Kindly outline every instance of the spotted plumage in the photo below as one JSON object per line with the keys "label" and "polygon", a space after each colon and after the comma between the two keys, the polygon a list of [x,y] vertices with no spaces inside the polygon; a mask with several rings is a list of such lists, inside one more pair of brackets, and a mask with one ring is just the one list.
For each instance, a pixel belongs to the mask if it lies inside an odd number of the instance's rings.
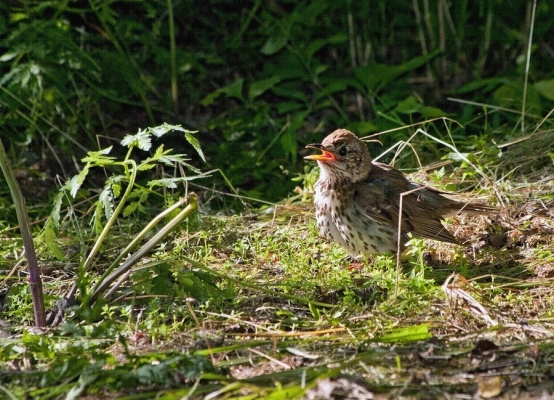
{"label": "spotted plumage", "polygon": [[304,158],[317,161],[320,168],[320,175],[315,187],[314,203],[318,229],[324,237],[339,244],[347,249],[351,255],[383,253],[396,253],[398,248],[397,235],[401,195],[404,193],[402,201],[400,247],[403,251],[409,233],[422,237],[452,243],[458,243],[454,236],[441,224],[444,218],[459,212],[480,213],[492,212],[494,208],[483,204],[458,202],[443,196],[444,192],[408,181],[400,171],[383,163],[373,162],[367,146],[350,131],[340,128],[327,136],[321,144],[312,144],[307,147],[320,149],[322,153]]}

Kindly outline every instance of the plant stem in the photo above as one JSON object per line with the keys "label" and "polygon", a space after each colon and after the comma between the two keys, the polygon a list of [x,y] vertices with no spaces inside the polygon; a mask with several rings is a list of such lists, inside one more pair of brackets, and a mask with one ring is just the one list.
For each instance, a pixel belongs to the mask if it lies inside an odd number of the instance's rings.
{"label": "plant stem", "polygon": [[25,203],[19,186],[11,169],[5,149],[0,139],[0,166],[8,184],[14,203],[24,246],[28,266],[29,276],[29,284],[33,301],[33,305],[35,320],[36,327],[42,327],[46,326],[46,319],[41,277],[36,255]]}
{"label": "plant stem", "polygon": [[[90,301],[89,306],[93,304],[101,293],[113,282],[120,276],[130,270],[136,263],[165,237],[169,233],[175,229],[178,224],[182,222],[182,220],[192,214],[197,208],[197,195],[191,192],[188,197],[189,204],[162,229],[157,233],[122,265],[112,273],[101,281],[96,287]],[[119,284],[124,283],[121,279]],[[165,212],[160,215],[168,214]]]}
{"label": "plant stem", "polygon": [[[136,177],[137,171],[137,167],[135,161],[131,160],[126,160],[123,164],[127,169],[127,164],[131,164],[132,169],[128,175],[129,176],[129,180],[127,188],[118,205],[109,219],[103,229],[86,259],[83,265],[83,271],[87,271],[91,266],[100,248],[103,243],[121,211],[126,203],[127,199],[132,191]],[[77,289],[77,285],[74,284],[65,298],[73,299]]]}
{"label": "plant stem", "polygon": [[176,51],[175,28],[174,21],[173,4],[172,0],[167,0],[168,18],[169,28],[170,50],[171,79],[171,92],[175,116],[179,116],[178,88],[177,81]]}

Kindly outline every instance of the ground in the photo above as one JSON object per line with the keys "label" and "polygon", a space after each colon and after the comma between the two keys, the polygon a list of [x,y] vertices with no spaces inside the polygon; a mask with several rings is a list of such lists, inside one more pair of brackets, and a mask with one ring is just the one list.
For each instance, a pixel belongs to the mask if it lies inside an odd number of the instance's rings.
{"label": "ground", "polygon": [[[446,223],[464,246],[415,239],[399,265],[393,256],[377,256],[372,260],[351,260],[343,249],[320,238],[315,226],[309,183],[288,200],[234,215],[211,215],[200,213],[171,234],[134,268],[129,281],[93,316],[78,308],[68,310],[64,323],[44,330],[29,329],[32,323],[23,271],[15,267],[10,277],[11,290],[3,305],[2,390],[15,398],[25,394],[30,398],[79,398],[91,399],[126,398],[357,399],[495,398],[500,399],[553,398],[554,321],[551,314],[554,303],[554,230],[552,170],[548,167],[536,172],[533,180],[497,180],[482,187],[481,197],[499,208],[497,213],[484,216],[457,216]],[[68,262],[43,261],[44,284],[50,308],[65,293],[77,274],[73,241],[67,241]],[[94,281],[119,244],[132,237],[137,228],[122,226],[111,240],[94,270],[81,280],[81,288]]]}

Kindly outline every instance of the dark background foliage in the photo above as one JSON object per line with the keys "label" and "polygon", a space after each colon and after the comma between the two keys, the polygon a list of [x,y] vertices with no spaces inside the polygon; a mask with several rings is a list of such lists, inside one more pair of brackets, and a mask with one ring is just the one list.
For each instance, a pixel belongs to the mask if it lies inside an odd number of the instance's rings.
{"label": "dark background foliage", "polygon": [[[502,141],[517,135],[520,115],[504,109],[521,110],[532,2],[516,1],[376,1],[360,2],[344,0],[301,1],[198,1],[190,0],[142,1],[81,0],[73,1],[14,1],[0,3],[0,110],[1,136],[17,166],[34,166],[38,173],[72,175],[75,163],[89,150],[110,145],[125,134],[166,122],[194,129],[208,158],[209,168],[220,168],[242,194],[276,201],[288,195],[296,183],[290,180],[302,170],[301,149],[337,127],[349,127],[361,135],[400,127],[439,116],[450,116],[466,128],[452,127],[452,136],[463,147],[487,146],[491,139]],[[554,34],[551,2],[538,1],[532,44],[526,110],[537,122],[551,109],[554,98]],[[381,137],[384,146],[408,137],[413,131],[403,129]],[[488,107],[447,100],[451,97],[489,105]],[[168,144],[177,148],[187,146],[180,140]],[[432,133],[445,135],[443,124]],[[430,150],[430,159],[438,156]]]}

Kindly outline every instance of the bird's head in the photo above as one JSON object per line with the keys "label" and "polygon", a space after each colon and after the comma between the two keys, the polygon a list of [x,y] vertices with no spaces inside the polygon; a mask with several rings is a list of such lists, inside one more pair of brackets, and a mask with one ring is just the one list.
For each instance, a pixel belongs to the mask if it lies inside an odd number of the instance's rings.
{"label": "bird's head", "polygon": [[329,179],[333,182],[339,183],[348,181],[353,183],[365,179],[372,169],[371,156],[365,143],[358,138],[351,132],[345,129],[338,129],[326,137],[321,144],[310,144],[305,147],[310,148],[314,148],[320,150],[322,154],[315,154],[304,157],[305,159],[317,161],[321,171],[320,179]]}

